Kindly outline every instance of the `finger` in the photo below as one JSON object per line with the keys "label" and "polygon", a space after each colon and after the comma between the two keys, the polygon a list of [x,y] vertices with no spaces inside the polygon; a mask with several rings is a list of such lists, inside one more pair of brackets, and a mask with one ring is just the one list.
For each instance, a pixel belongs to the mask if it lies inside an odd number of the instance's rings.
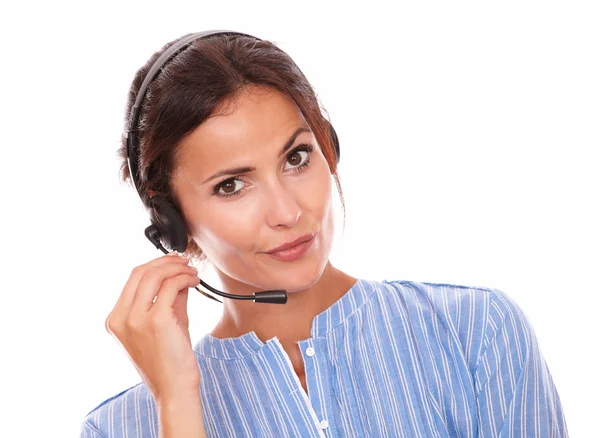
{"label": "finger", "polygon": [[159,291],[164,281],[181,274],[185,274],[193,276],[197,276],[197,271],[187,264],[172,263],[165,264],[146,270],[140,281],[132,303],[130,315],[135,318],[140,317],[152,307],[153,302]]}
{"label": "finger", "polygon": [[[200,280],[197,275],[182,274],[175,277],[172,277],[164,281],[150,312],[154,314],[163,313],[170,315],[174,312],[173,308],[177,300],[182,300],[187,302],[185,293],[190,288],[199,284]],[[184,315],[178,314],[178,320]],[[181,322],[185,322],[182,318]]]}
{"label": "finger", "polygon": [[133,269],[111,314],[113,316],[117,319],[126,317],[130,313],[136,291],[138,288],[141,280],[146,272],[151,269],[168,264],[183,265],[187,265],[189,259],[177,256],[177,252],[172,252],[167,255],[154,259],[144,264],[138,266]]}
{"label": "finger", "polygon": [[123,290],[121,297],[125,308],[130,308],[137,289],[138,289],[141,280],[148,270],[155,269],[155,268],[169,264],[182,265],[186,265],[190,262],[188,258],[177,256],[176,251],[150,261],[149,262],[134,268]]}
{"label": "finger", "polygon": [[[189,320],[187,310],[187,305],[189,292],[189,288],[180,291],[175,298],[172,308],[175,316],[185,327],[189,327]],[[194,286],[198,285],[199,281],[194,285]]]}

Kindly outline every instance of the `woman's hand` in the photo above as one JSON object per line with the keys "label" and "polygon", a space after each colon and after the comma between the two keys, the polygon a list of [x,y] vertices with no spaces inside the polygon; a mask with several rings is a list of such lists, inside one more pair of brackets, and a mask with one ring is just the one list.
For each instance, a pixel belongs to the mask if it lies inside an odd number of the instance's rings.
{"label": "woman's hand", "polygon": [[142,378],[155,397],[157,403],[170,403],[175,400],[199,398],[200,373],[191,343],[188,327],[187,303],[188,289],[200,284],[196,269],[188,265],[188,259],[172,253],[134,268],[114,308],[106,320],[106,328],[126,350]]}

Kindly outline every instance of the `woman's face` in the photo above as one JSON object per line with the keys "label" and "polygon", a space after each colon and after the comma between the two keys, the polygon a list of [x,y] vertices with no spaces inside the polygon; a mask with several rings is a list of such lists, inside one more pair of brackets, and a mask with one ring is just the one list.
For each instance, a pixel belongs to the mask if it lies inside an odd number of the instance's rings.
{"label": "woman's face", "polygon": [[[260,289],[282,288],[292,292],[307,288],[318,280],[327,264],[333,239],[334,223],[331,192],[332,182],[330,170],[317,142],[307,123],[295,103],[279,92],[251,87],[223,109],[222,114],[210,118],[192,132],[181,145],[173,178],[173,188],[182,208],[192,238],[219,271],[230,278]],[[306,235],[314,236],[305,254],[290,261],[266,252]]]}

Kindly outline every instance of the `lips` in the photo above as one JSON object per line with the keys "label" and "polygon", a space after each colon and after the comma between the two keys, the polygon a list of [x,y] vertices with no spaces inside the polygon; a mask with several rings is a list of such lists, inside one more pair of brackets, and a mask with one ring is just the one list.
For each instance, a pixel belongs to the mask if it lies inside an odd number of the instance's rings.
{"label": "lips", "polygon": [[[266,255],[280,262],[293,262],[302,258],[309,250],[312,246],[315,240],[315,234],[311,235],[303,236],[302,237],[276,248],[277,251],[272,251],[266,254]],[[304,240],[307,236],[309,240]]]}
{"label": "lips", "polygon": [[292,241],[287,242],[279,246],[268,251],[265,252],[268,254],[272,254],[286,250],[294,247],[304,242],[306,242],[310,240],[314,237],[314,234],[306,234],[297,238]]}

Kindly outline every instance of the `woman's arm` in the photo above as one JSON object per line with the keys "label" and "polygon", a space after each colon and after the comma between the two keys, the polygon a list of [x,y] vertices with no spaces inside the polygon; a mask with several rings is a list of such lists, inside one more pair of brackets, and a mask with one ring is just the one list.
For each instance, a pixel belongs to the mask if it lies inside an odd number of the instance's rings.
{"label": "woman's arm", "polygon": [[197,361],[191,343],[188,325],[187,303],[188,289],[198,284],[197,270],[187,265],[189,260],[172,253],[134,268],[113,310],[106,320],[106,328],[126,350],[137,370],[155,399],[158,415],[159,437],[164,438],[191,438],[206,437],[203,422],[200,397],[200,374]]}
{"label": "woman's arm", "polygon": [[539,348],[534,332],[521,309],[508,297],[500,291],[494,291],[491,297],[485,334],[474,376],[477,400],[479,437],[527,437],[560,438],[567,437],[568,433],[559,397],[544,359]]}
{"label": "woman's arm", "polygon": [[206,438],[207,436],[203,425],[201,404],[199,392],[186,395],[179,394],[176,398],[172,398],[168,400],[157,400],[157,406],[159,422],[159,438]]}
{"label": "woman's arm", "polygon": [[80,438],[105,438],[103,434],[94,427],[91,425],[86,421],[84,421],[81,426],[80,434]]}

